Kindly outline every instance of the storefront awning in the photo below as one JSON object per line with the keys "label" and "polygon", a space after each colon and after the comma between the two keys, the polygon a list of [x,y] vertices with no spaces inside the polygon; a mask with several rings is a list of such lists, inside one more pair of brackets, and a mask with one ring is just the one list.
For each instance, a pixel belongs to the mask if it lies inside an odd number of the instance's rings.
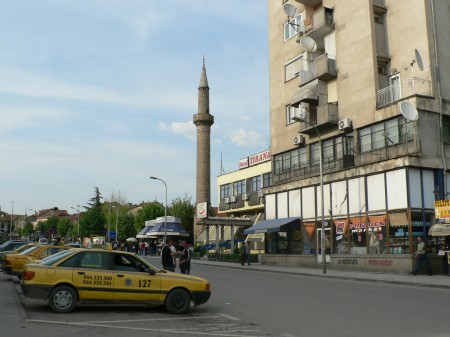
{"label": "storefront awning", "polygon": [[154,226],[145,226],[136,236],[136,238],[147,238],[149,237],[145,234]]}
{"label": "storefront awning", "polygon": [[189,234],[186,230],[181,224],[173,222],[168,222],[166,223],[159,223],[154,226],[148,231],[146,233],[147,236],[163,236],[167,234],[167,235],[172,236],[184,236],[188,238]]}
{"label": "storefront awning", "polygon": [[388,214],[389,219],[389,223],[391,227],[395,227],[408,226],[409,223],[408,220],[406,212],[401,212],[399,213],[394,213]]}
{"label": "storefront awning", "polygon": [[244,234],[265,233],[270,233],[282,231],[284,226],[297,223],[298,227],[300,227],[300,219],[297,217],[290,217],[292,218],[273,219],[269,220],[265,220],[258,222],[248,229],[244,230]]}
{"label": "storefront awning", "polygon": [[429,230],[428,235],[433,236],[449,236],[450,234],[450,225],[436,224],[434,225],[432,225]]}

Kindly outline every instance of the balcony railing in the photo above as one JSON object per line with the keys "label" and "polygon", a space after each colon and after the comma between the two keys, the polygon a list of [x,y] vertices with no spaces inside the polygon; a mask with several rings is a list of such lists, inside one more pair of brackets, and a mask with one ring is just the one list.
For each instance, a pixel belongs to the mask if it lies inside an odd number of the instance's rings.
{"label": "balcony railing", "polygon": [[382,89],[377,91],[377,108],[387,105],[400,100],[403,98],[415,95],[431,96],[431,81],[415,77],[410,78],[401,82]]}
{"label": "balcony railing", "polygon": [[311,61],[308,61],[306,65],[300,69],[300,86],[301,86],[317,78],[321,80],[327,81],[336,78],[336,73],[335,60],[328,57],[328,54],[323,54]]}
{"label": "balcony railing", "polygon": [[[333,10],[325,7],[321,7],[315,12],[311,16],[311,25],[307,26],[307,30],[306,35],[312,38],[318,42],[322,42],[318,40],[323,40],[323,37],[334,29]],[[321,43],[317,45],[322,49],[323,45],[322,47]]]}
{"label": "balcony railing", "polygon": [[312,125],[313,125],[320,131],[321,131],[333,128],[337,128],[339,120],[338,105],[337,103],[327,103],[309,111],[306,116],[306,119],[310,124],[303,122],[300,126],[300,133],[313,135],[317,134]]}

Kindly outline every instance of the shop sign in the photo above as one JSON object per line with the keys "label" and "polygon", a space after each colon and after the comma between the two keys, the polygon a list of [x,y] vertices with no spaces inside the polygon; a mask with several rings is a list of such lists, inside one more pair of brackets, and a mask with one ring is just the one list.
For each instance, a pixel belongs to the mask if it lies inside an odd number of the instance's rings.
{"label": "shop sign", "polygon": [[336,234],[344,234],[345,222],[343,221],[337,221],[336,224]]}
{"label": "shop sign", "polygon": [[450,200],[440,200],[434,202],[435,210],[435,215],[436,219],[450,218]]}
{"label": "shop sign", "polygon": [[385,221],[381,221],[377,222],[369,222],[369,228],[376,228],[383,227],[387,224],[386,223]]}
{"label": "shop sign", "polygon": [[256,165],[271,160],[270,150],[267,150],[256,154],[239,160],[239,169],[241,169]]}
{"label": "shop sign", "polygon": [[393,265],[393,260],[389,259],[372,259],[367,262],[369,262],[369,266],[387,266],[392,267]]}
{"label": "shop sign", "polygon": [[199,219],[208,217],[207,216],[207,209],[208,204],[207,202],[197,203],[197,218]]}
{"label": "shop sign", "polygon": [[353,223],[351,224],[350,225],[350,229],[364,229],[366,228],[366,224],[364,223]]}
{"label": "shop sign", "polygon": [[248,157],[244,158],[239,160],[239,169],[247,168],[249,166],[248,163]]}

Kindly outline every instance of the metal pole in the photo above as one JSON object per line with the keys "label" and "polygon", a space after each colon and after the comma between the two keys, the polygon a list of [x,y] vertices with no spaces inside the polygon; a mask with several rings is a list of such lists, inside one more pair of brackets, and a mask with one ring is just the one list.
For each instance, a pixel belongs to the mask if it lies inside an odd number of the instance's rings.
{"label": "metal pole", "polygon": [[292,118],[294,121],[303,122],[313,127],[319,139],[319,148],[320,154],[319,159],[320,183],[321,205],[321,255],[323,267],[323,274],[326,274],[326,256],[325,237],[325,227],[324,204],[324,199],[323,176],[323,156],[322,141],[321,136],[316,126],[307,120],[303,118],[296,116]]}
{"label": "metal pole", "polygon": [[111,206],[111,207],[116,209],[116,223],[115,228],[116,234],[115,241],[118,242],[118,208],[114,205]]}
{"label": "metal pole", "polygon": [[164,231],[164,243],[166,243],[167,237],[167,186],[166,182],[162,179],[153,176],[149,179],[159,180],[163,182],[165,186],[165,208],[164,206],[165,214]]}
{"label": "metal pole", "polygon": [[12,238],[12,234],[13,222],[13,213],[14,205],[14,201],[12,201],[12,208],[11,215],[10,228],[9,235],[10,239]]}

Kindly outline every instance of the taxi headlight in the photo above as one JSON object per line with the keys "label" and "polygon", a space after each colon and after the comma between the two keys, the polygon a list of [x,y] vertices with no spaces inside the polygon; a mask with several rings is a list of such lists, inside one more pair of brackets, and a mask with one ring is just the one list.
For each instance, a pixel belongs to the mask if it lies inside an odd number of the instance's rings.
{"label": "taxi headlight", "polygon": [[211,290],[210,287],[210,283],[207,283],[205,289],[205,290],[210,291]]}

